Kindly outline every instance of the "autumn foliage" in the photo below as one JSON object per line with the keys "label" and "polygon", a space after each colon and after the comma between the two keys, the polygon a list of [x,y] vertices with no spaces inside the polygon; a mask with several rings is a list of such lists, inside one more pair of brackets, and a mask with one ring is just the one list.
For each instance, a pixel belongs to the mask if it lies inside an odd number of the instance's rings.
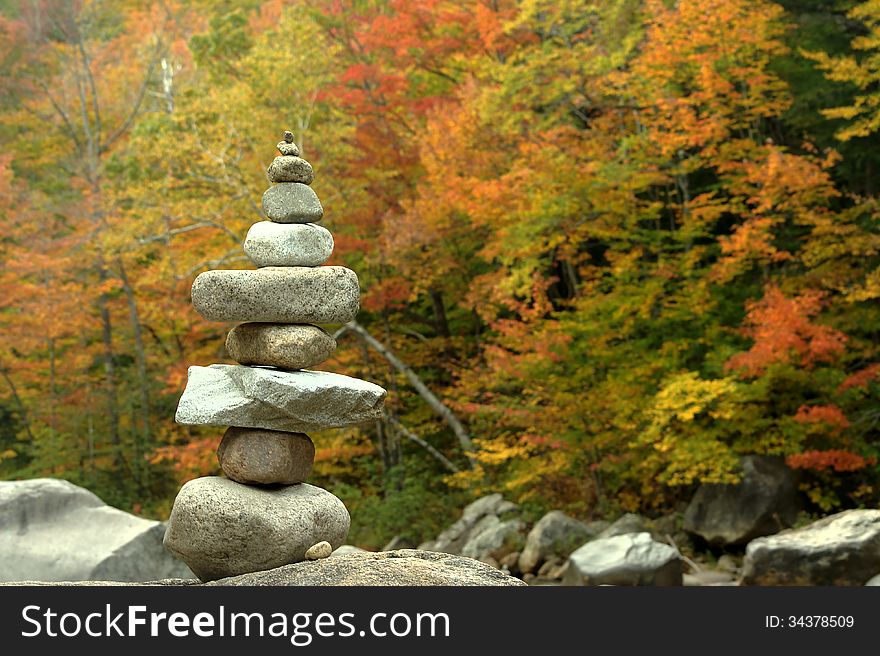
{"label": "autumn foliage", "polygon": [[[876,503],[880,374],[880,227],[874,177],[880,168],[876,91],[878,3],[818,0],[808,9],[780,0],[523,0],[441,0],[76,3],[41,0],[0,16],[0,143],[0,476],[55,475],[83,483],[119,505],[163,515],[181,479],[214,472],[218,429],[176,427],[171,417],[189,365],[222,361],[225,326],[203,322],[188,304],[191,279],[206,268],[247,267],[240,240],[259,215],[266,170],[282,128],[290,128],[316,171],[315,185],[337,244],[331,261],[357,270],[363,291],[360,323],[414,371],[462,423],[476,448],[472,453],[399,371],[354,334],[345,335],[328,367],[377,382],[389,389],[388,422],[317,436],[316,481],[340,494],[352,511],[355,540],[377,547],[396,532],[425,538],[465,499],[496,490],[537,512],[554,506],[588,518],[626,509],[663,513],[703,482],[736,482],[741,454],[777,454],[802,473],[804,490],[821,509]],[[453,464],[451,469],[406,435],[429,443]]]}

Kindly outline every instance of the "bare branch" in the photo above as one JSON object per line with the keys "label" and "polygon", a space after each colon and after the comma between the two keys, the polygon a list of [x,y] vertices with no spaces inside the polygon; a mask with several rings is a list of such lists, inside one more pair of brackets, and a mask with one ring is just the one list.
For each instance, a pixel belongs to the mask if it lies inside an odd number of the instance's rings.
{"label": "bare branch", "polygon": [[156,47],[147,70],[144,76],[134,104],[128,116],[107,139],[104,143],[99,145],[99,153],[103,153],[121,136],[127,131],[138,114],[146,94],[147,88],[154,71],[160,60],[163,53],[164,45],[163,41],[157,37]]}
{"label": "bare branch", "polygon": [[384,345],[373,337],[367,330],[356,321],[351,321],[341,328],[334,334],[334,338],[339,338],[349,331],[354,332],[372,348],[385,358],[396,369],[405,376],[412,386],[431,408],[446,422],[458,439],[468,458],[472,461],[470,453],[476,450],[466,429],[450,408],[443,403],[421,380],[415,372]]}
{"label": "bare branch", "polygon": [[384,418],[385,423],[390,425],[406,438],[422,447],[427,451],[445,467],[449,471],[453,473],[461,472],[459,468],[434,447],[414,433],[402,424],[395,418],[387,414]]}

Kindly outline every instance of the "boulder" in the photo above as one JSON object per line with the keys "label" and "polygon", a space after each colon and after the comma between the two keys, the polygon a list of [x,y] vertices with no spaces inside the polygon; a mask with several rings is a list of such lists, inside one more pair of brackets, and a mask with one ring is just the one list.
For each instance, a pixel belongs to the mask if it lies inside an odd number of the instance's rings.
{"label": "boulder", "polygon": [[[450,554],[412,550],[399,550],[387,552],[358,552],[343,554],[334,553],[332,557],[315,561],[306,561],[269,570],[229,577],[202,584],[196,580],[169,579],[136,584],[92,581],[54,584],[67,586],[134,585],[163,586],[201,585],[212,586],[291,586],[295,587],[330,586],[525,586],[523,582],[492,567],[474,560]],[[15,584],[41,585],[40,582],[23,581]]]}
{"label": "boulder", "polygon": [[63,480],[45,478],[0,483],[0,581],[37,581],[92,580],[143,581],[165,578],[193,578],[192,572],[162,546],[163,523],[138,517],[106,505],[92,492]]}
{"label": "boulder", "polygon": [[192,285],[192,305],[202,317],[210,321],[227,322],[256,322],[306,324],[343,324],[353,319],[359,310],[360,289],[357,274],[343,266],[323,266],[319,267],[266,267],[254,270],[208,270],[197,276]]}
{"label": "boulder", "polygon": [[258,365],[276,367],[280,369],[293,370],[304,369],[318,365],[330,358],[336,348],[336,341],[325,331],[317,326],[264,323],[243,323],[233,328],[227,336],[226,349],[231,358],[244,365]]}
{"label": "boulder", "polygon": [[572,553],[562,581],[563,585],[672,586],[682,586],[682,560],[677,550],[671,546],[654,541],[646,531],[596,539],[584,545]]}
{"label": "boulder", "polygon": [[743,569],[743,585],[817,585],[834,586],[863,585],[880,571],[880,509],[846,511],[826,517],[802,528],[785,530],[775,535],[755,539],[747,545]]}
{"label": "boulder", "polygon": [[648,530],[645,519],[639,515],[634,513],[627,513],[619,518],[609,526],[603,530],[598,534],[597,538],[607,538],[634,533],[646,532]]}
{"label": "boulder", "polygon": [[462,546],[460,555],[486,562],[491,559],[497,563],[506,555],[522,548],[526,525],[519,519],[500,520],[496,515],[488,515],[482,522],[481,529],[472,531],[467,540]]}
{"label": "boulder", "polygon": [[374,421],[382,417],[386,391],[373,383],[330,372],[300,371],[288,372],[271,369],[219,364],[207,367],[193,366],[189,368],[189,378],[176,412],[175,421],[187,425],[221,425],[304,433]]}
{"label": "boulder", "polygon": [[522,573],[535,572],[544,562],[552,557],[565,557],[577,547],[597,535],[587,525],[557,510],[547,513],[533,526],[526,539],[524,548],[518,561],[519,569]]}
{"label": "boulder", "polygon": [[716,546],[742,545],[757,537],[773,534],[792,525],[797,517],[800,507],[794,475],[781,458],[766,456],[746,456],[741,459],[742,481],[737,485],[703,484],[698,488],[684,515],[684,529]]}
{"label": "boulder", "polygon": [[449,554],[405,549],[386,552],[368,552],[350,553],[316,561],[291,565],[273,570],[213,581],[209,585],[267,586],[510,586],[523,586],[523,582],[490,566],[471,559]]}
{"label": "boulder", "polygon": [[267,170],[267,178],[271,183],[291,182],[302,183],[308,185],[313,181],[314,177],[313,168],[309,162],[297,156],[287,155],[282,155],[274,158]]}
{"label": "boulder", "polygon": [[305,184],[297,183],[280,183],[269,188],[262,197],[262,207],[268,219],[280,223],[316,223],[322,219],[324,211],[321,203],[313,189]]}
{"label": "boulder", "polygon": [[876,586],[880,586],[880,574],[878,574],[869,579],[865,584],[865,586],[875,587]]}
{"label": "boulder", "polygon": [[314,444],[308,436],[302,433],[293,433],[234,427],[229,427],[225,433],[217,451],[218,460],[222,470],[232,480],[245,484],[277,484],[290,485],[304,482],[311,472],[315,454]]}
{"label": "boulder", "polygon": [[310,223],[292,223],[286,224],[269,221],[261,221],[252,225],[248,232],[243,245],[244,252],[258,267],[279,266],[293,266],[316,267],[326,262],[332,254],[334,243],[331,233],[324,227]]}
{"label": "boulder", "polygon": [[331,556],[335,557],[342,556],[354,553],[366,552],[365,550],[355,546],[347,544],[343,544],[331,552]]}
{"label": "boulder", "polygon": [[418,549],[456,554],[460,554],[462,548],[469,538],[487,527],[486,523],[480,524],[486,517],[499,515],[516,509],[516,505],[504,500],[501,494],[496,493],[478,499],[465,507],[459,520],[443,531],[435,540],[426,542],[419,546]]}
{"label": "boulder", "polygon": [[204,581],[269,569],[303,560],[308,549],[319,542],[327,541],[335,548],[344,543],[351,519],[343,503],[328,491],[305,483],[286,487],[262,488],[240,484],[228,479],[214,476],[194,479],[184,485],[175,499],[164,540],[166,547],[187,563],[194,573]]}
{"label": "boulder", "polygon": [[390,551],[402,549],[408,549],[415,548],[415,543],[408,538],[400,535],[395,535],[380,551]]}

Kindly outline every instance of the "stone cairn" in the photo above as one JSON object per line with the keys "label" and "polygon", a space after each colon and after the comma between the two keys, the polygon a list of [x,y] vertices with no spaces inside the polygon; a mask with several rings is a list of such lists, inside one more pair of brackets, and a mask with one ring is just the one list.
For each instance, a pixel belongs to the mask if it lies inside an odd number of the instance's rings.
{"label": "stone cairn", "polygon": [[291,132],[286,132],[266,175],[273,185],[263,194],[262,205],[268,220],[252,225],[243,247],[257,270],[209,270],[197,276],[192,287],[192,305],[206,320],[239,323],[227,335],[226,350],[239,365],[192,366],[174,419],[182,425],[229,425],[216,452],[225,477],[208,476],[186,482],[175,499],[163,543],[205,581],[327,556],[345,541],[351,519],[343,503],[329,491],[304,483],[311,471],[316,450],[308,432],[374,421],[382,416],[386,390],[374,384],[339,374],[307,370],[329,359],[337,344],[318,324],[343,324],[353,319],[359,310],[359,283],[355,272],[341,266],[322,266],[330,257],[334,244],[331,232],[316,223],[322,219],[324,209],[312,188],[313,168],[300,154]]}

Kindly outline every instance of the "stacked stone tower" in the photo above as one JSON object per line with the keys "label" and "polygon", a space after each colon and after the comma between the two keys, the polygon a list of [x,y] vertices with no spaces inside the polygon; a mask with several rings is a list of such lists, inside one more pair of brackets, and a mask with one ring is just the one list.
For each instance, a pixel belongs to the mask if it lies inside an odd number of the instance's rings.
{"label": "stacked stone tower", "polygon": [[327,229],[316,224],[323,217],[323,208],[312,187],[313,167],[302,158],[290,132],[286,132],[266,175],[273,184],[263,195],[263,208],[268,220],[252,225],[243,246],[257,270],[211,270],[198,275],[192,286],[193,307],[207,320],[240,323],[227,334],[226,349],[238,365],[190,366],[188,380],[174,419],[180,424],[229,425],[216,452],[225,477],[204,477],[187,482],[176,496],[164,542],[203,581],[268,569],[327,554],[345,541],[351,519],[341,501],[326,490],[304,483],[311,471],[315,450],[308,432],[372,421],[382,416],[385,390],[371,383],[338,374],[308,370],[329,358],[336,346],[335,340],[317,324],[343,324],[353,319],[359,309],[359,285],[356,273],[342,266],[323,266],[333,251],[333,237]]}

